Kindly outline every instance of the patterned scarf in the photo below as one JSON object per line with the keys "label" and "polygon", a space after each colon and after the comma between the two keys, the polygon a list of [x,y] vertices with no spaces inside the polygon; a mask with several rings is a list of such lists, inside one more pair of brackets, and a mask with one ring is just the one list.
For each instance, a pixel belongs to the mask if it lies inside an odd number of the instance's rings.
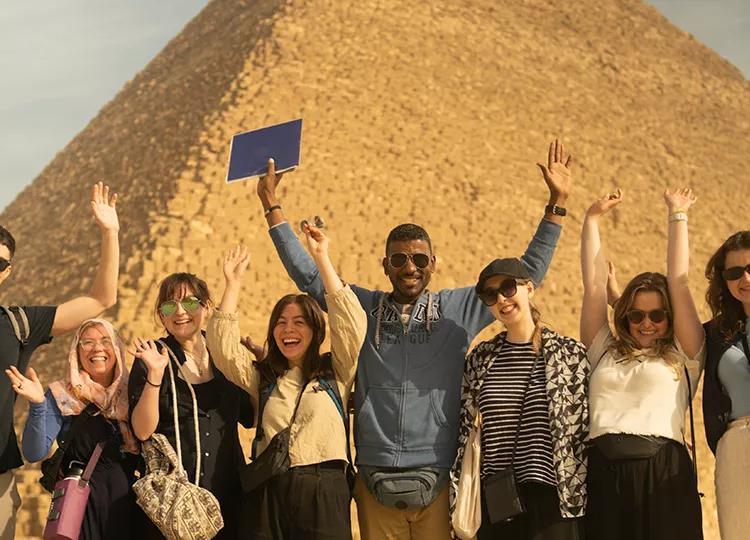
{"label": "patterned scarf", "polygon": [[[69,362],[68,377],[51,383],[49,388],[63,416],[74,416],[79,414],[91,403],[95,404],[105,418],[118,421],[123,440],[123,450],[132,453],[139,453],[139,446],[128,424],[128,395],[127,391],[128,371],[124,363],[124,347],[112,325],[104,319],[89,319],[80,326],[71,344],[68,358]],[[91,326],[93,323],[104,329],[112,342],[116,358],[115,374],[112,382],[107,388],[92,380],[90,376],[80,365],[78,355],[78,346],[83,329]]]}

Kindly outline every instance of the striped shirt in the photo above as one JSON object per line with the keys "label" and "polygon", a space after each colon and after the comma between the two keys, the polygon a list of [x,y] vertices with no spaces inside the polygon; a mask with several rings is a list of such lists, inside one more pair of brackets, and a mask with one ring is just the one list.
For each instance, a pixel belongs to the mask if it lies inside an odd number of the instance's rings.
{"label": "striped shirt", "polygon": [[[516,430],[518,426],[518,441],[513,465],[518,483],[532,481],[557,486],[557,480],[553,464],[552,445],[546,390],[545,363],[543,358],[538,359],[529,385],[529,374],[534,363],[535,355],[531,343],[517,344],[506,341],[496,357],[483,382],[478,399],[479,409],[482,415],[482,454],[481,477],[485,478],[500,470],[511,466]],[[525,393],[526,398],[520,426],[518,422]]]}

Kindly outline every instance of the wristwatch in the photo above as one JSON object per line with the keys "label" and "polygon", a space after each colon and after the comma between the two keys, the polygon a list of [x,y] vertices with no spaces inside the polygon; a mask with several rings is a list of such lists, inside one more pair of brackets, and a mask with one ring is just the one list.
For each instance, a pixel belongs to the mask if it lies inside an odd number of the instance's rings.
{"label": "wristwatch", "polygon": [[556,205],[550,204],[545,207],[545,212],[548,213],[559,216],[566,216],[567,214],[567,210],[563,207],[558,206]]}

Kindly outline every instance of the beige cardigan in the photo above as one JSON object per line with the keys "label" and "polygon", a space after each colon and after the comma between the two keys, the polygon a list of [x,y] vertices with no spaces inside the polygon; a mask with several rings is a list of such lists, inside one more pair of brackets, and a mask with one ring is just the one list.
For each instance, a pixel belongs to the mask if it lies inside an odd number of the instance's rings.
{"label": "beige cardigan", "polygon": [[[289,454],[292,466],[301,466],[332,460],[346,460],[346,439],[344,426],[339,412],[328,392],[316,390],[317,384],[313,383],[308,385],[300,403],[295,422],[291,429]],[[356,372],[358,355],[366,336],[367,324],[366,314],[349,285],[335,293],[326,297],[331,338],[331,347],[333,367],[342,401],[347,403]],[[215,365],[228,379],[242,388],[250,394],[257,415],[259,395],[260,374],[250,353],[240,342],[241,333],[237,314],[224,313],[216,310],[208,323],[207,340]],[[291,368],[279,379],[267,402],[263,417],[264,438],[259,442],[258,453],[262,452],[276,433],[287,427],[291,419],[296,399],[303,385],[303,375],[301,368]]]}

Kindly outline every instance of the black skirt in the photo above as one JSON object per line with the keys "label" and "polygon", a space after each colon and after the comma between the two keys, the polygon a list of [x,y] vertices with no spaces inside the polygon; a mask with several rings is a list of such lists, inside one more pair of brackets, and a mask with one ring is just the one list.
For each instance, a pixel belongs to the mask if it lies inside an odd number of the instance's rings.
{"label": "black skirt", "polygon": [[514,540],[583,540],[584,536],[583,520],[579,518],[562,518],[560,513],[559,498],[556,487],[535,482],[526,482],[519,484],[519,489],[526,511],[510,521],[494,524],[490,523],[487,509],[487,505],[483,491],[481,496],[482,508],[482,524],[477,535],[478,540],[491,540],[495,539]]}
{"label": "black skirt", "polygon": [[692,462],[686,448],[678,442],[670,440],[651,458],[608,461],[594,445],[588,449],[588,503],[586,515],[588,540],[703,540],[701,506]]}

